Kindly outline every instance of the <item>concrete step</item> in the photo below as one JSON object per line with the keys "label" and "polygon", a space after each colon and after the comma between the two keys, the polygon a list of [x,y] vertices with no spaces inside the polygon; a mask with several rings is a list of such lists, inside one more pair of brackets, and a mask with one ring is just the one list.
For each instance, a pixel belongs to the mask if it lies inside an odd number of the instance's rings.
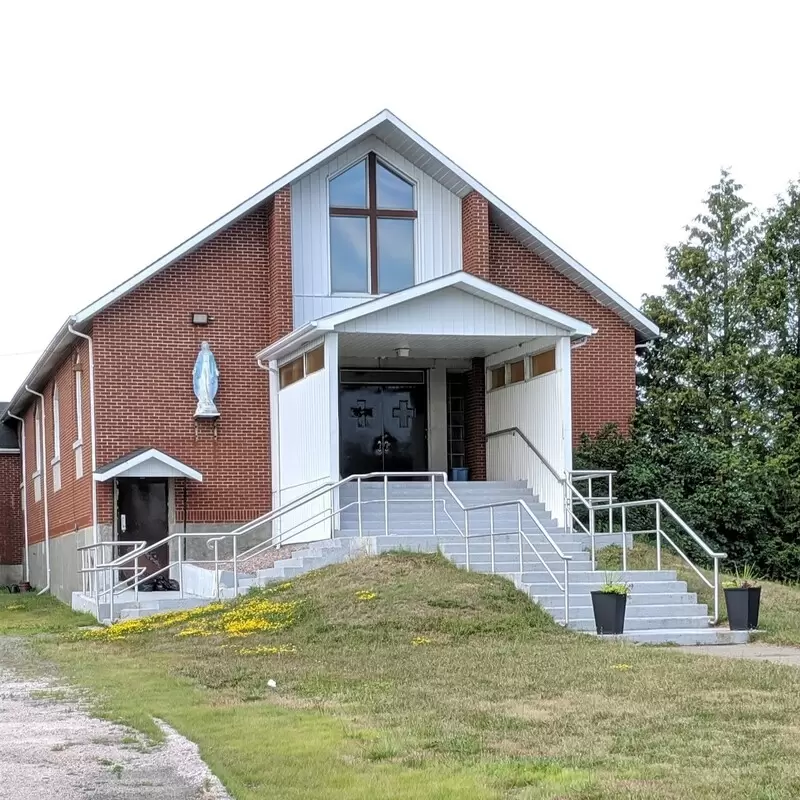
{"label": "concrete step", "polygon": [[726,628],[699,628],[695,629],[657,629],[630,631],[618,636],[603,636],[602,638],[641,644],[658,645],[686,645],[690,646],[743,644],[749,641],[751,634],[747,631],[731,631]]}
{"label": "concrete step", "polygon": [[[671,605],[657,605],[653,604],[629,605],[626,609],[626,624],[628,619],[680,618],[697,617],[707,621],[708,617],[708,610],[706,605],[700,604],[679,603]],[[570,606],[570,621],[585,619],[594,619],[593,606],[573,602]],[[560,606],[553,606],[550,610],[555,617],[563,617],[563,596],[562,594]]]}
{"label": "concrete step", "polygon": [[[672,607],[676,605],[697,605],[697,595],[693,593],[660,593],[655,592],[648,594],[639,593],[628,596],[626,613],[630,613],[634,609],[650,606],[658,607]],[[563,607],[563,594],[546,594],[537,596],[536,601],[542,608],[559,610]],[[585,607],[591,609],[591,599],[588,595]],[[572,606],[575,607],[575,601]]]}
{"label": "concrete step", "polygon": [[[708,616],[681,616],[659,617],[630,617],[626,616],[624,630],[627,632],[663,630],[685,630],[704,629],[709,627]],[[571,608],[570,615],[569,628],[573,630],[586,631],[595,631],[596,627],[593,615],[589,617],[574,617]],[[563,611],[562,614],[554,617],[557,622],[563,622]]]}
{"label": "concrete step", "polygon": [[[639,584],[648,584],[660,582],[673,582],[677,580],[677,573],[673,570],[642,570],[638,571],[613,572],[613,582],[624,582],[630,585],[634,592]],[[570,569],[570,584],[586,586],[592,589],[599,589],[612,574],[597,570],[591,571],[582,569]],[[541,580],[541,575],[538,569],[531,572],[525,572],[521,577],[522,583],[533,583]]]}
{"label": "concrete step", "polygon": [[[685,581],[657,580],[659,581],[640,581],[635,584],[633,597],[637,595],[647,596],[657,593],[684,593],[688,590]],[[540,595],[554,595],[555,584],[545,573],[546,577],[538,576],[535,582],[529,581],[524,581],[518,584],[522,590],[527,592],[534,600]],[[575,583],[570,581],[570,597],[582,595],[590,599],[590,591],[597,588],[596,584],[585,584]],[[560,575],[556,572],[556,576],[561,580]]]}

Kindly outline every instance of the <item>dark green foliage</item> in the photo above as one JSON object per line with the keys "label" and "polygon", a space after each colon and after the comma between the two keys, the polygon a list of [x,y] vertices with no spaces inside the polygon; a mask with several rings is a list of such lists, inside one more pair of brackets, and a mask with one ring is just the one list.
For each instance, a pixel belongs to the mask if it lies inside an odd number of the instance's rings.
{"label": "dark green foliage", "polygon": [[610,429],[604,431],[593,440],[583,439],[576,456],[576,466],[619,469],[616,491],[622,500],[662,496],[711,546],[726,551],[734,564],[752,563],[765,575],[781,579],[800,580],[800,365],[800,187],[792,183],[773,209],[755,219],[737,184],[725,170],[705,201],[705,210],[687,230],[686,242],[667,249],[668,282],[661,296],[645,297],[642,310],[661,327],[662,337],[641,350],[638,365],[638,403],[630,440]]}

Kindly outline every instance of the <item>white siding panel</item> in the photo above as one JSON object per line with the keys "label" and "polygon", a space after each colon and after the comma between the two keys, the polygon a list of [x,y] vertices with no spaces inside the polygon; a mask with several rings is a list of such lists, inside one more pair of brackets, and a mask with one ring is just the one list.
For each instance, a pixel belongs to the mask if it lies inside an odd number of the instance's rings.
{"label": "white siding panel", "polygon": [[370,137],[340,154],[316,170],[306,175],[292,185],[292,246],[294,313],[294,326],[298,327],[307,321],[357,305],[373,298],[362,295],[348,295],[330,296],[327,181],[329,177],[372,151],[417,183],[417,207],[415,281],[419,283],[460,270],[462,266],[461,227],[461,199],[376,137]]}
{"label": "white siding panel", "polygon": [[337,326],[337,330],[350,333],[404,333],[408,334],[514,336],[526,337],[559,335],[564,332],[550,324],[527,316],[456,288],[450,287],[365,316]]}
{"label": "white siding panel", "polygon": [[[564,417],[570,410],[564,402],[562,372],[558,370],[534,379],[489,392],[487,396],[487,433],[516,426],[525,434],[560,475],[565,474]],[[488,439],[487,445],[487,480],[525,480],[539,497],[553,517],[563,524],[563,489],[559,482],[530,450],[519,436],[504,435]]]}
{"label": "white siding panel", "polygon": [[[277,476],[278,492],[274,507],[282,506],[322,485],[330,480],[331,471],[330,424],[330,381],[327,367],[279,391],[278,396],[279,470]],[[324,493],[320,498],[306,503],[277,520],[275,534],[291,543],[318,540],[331,537],[331,520],[327,518],[331,508],[331,496]]]}

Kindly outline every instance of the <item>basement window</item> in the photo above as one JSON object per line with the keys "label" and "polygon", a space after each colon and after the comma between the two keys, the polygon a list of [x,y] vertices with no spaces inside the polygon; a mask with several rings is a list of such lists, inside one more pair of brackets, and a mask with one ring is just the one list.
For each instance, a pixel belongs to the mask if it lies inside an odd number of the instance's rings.
{"label": "basement window", "polygon": [[555,371],[556,367],[555,348],[531,356],[531,377],[536,377],[540,375]]}
{"label": "basement window", "polygon": [[504,365],[490,369],[490,385],[491,389],[495,389],[503,387],[506,383],[506,376],[505,365]]}

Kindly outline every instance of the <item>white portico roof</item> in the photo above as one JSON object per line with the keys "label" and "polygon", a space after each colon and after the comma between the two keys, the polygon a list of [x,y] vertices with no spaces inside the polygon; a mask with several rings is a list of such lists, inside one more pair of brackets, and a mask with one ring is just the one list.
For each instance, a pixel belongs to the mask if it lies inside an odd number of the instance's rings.
{"label": "white portico roof", "polygon": [[124,456],[98,468],[94,473],[94,480],[98,482],[104,482],[114,478],[186,478],[197,481],[202,482],[203,478],[200,472],[155,448],[142,448],[130,452]]}
{"label": "white portico roof", "polygon": [[353,347],[368,347],[371,341],[373,354],[382,341],[391,342],[393,347],[413,347],[416,355],[429,356],[435,348],[440,355],[487,355],[536,337],[560,337],[583,338],[595,332],[590,325],[464,272],[456,272],[309,322],[260,352],[257,357],[261,361],[280,359],[327,332],[336,332]]}

